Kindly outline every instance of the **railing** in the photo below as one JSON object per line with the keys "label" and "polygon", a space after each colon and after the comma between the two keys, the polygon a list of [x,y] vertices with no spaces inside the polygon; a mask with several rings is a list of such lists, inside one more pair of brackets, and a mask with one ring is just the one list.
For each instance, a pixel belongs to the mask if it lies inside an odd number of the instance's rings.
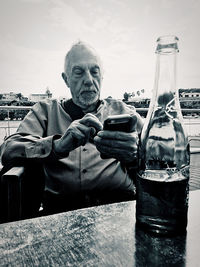
{"label": "railing", "polygon": [[[0,106],[0,110],[7,110],[9,112],[11,110],[29,110],[33,107],[31,106]],[[181,109],[182,111],[182,113],[199,113],[200,115],[200,109]],[[138,113],[144,112],[148,112],[148,108],[137,108],[135,109],[139,112]]]}
{"label": "railing", "polygon": [[[7,115],[5,119],[5,125],[0,125],[0,144],[1,144],[3,139],[11,134],[17,129],[18,125],[11,125],[11,123],[10,112],[14,110],[27,110],[27,111],[31,109],[33,107],[31,106],[0,106],[0,111],[5,110],[7,113]],[[2,136],[3,134],[4,132],[4,137]],[[22,117],[21,119],[23,119]]]}
{"label": "railing", "polygon": [[[182,114],[193,113],[198,113],[200,116],[200,109],[184,109],[186,108],[182,109],[181,108]],[[148,108],[136,108],[137,112],[139,113],[146,112],[147,113],[148,112]]]}
{"label": "railing", "polygon": [[[33,107],[31,106],[0,106],[0,111],[4,110],[7,111],[7,115],[6,119],[3,124],[5,125],[0,125],[0,131],[1,129],[0,138],[0,144],[1,144],[5,136],[8,136],[14,132],[17,128],[19,124],[16,119],[16,123],[13,122],[10,117],[11,111],[16,110],[29,110]],[[197,127],[198,130],[199,128],[199,134],[197,135],[200,135],[200,122],[190,121],[194,118],[191,117],[186,119],[188,120],[184,122],[188,130],[189,136],[190,134],[190,128],[193,127]],[[182,113],[185,114],[189,113],[200,114],[200,109],[182,109]],[[148,112],[148,108],[136,108],[137,112],[141,114],[146,116],[147,112]],[[3,137],[1,136],[4,135]]]}

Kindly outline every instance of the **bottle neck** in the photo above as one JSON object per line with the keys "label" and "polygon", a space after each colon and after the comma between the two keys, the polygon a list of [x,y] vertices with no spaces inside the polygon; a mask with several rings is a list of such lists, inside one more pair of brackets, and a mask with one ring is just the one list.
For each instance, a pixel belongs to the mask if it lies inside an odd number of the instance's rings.
{"label": "bottle neck", "polygon": [[155,80],[154,89],[153,93],[154,97],[153,97],[156,102],[161,105],[165,105],[169,104],[165,101],[170,101],[174,98],[177,98],[178,94],[176,87],[176,63],[177,53],[173,52],[169,54],[159,53],[157,55],[156,69]]}

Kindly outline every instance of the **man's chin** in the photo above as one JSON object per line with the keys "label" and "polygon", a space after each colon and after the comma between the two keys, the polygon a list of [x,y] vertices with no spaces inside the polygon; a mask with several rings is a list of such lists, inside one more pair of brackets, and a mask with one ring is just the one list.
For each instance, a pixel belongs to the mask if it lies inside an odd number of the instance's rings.
{"label": "man's chin", "polygon": [[81,101],[82,108],[83,107],[88,107],[94,105],[99,101],[97,100],[92,100],[88,101]]}
{"label": "man's chin", "polygon": [[97,103],[98,99],[99,101],[99,96],[95,93],[88,93],[90,94],[85,95],[87,94],[82,95],[84,94],[81,95],[80,100],[81,103],[86,106],[89,106],[94,104]]}

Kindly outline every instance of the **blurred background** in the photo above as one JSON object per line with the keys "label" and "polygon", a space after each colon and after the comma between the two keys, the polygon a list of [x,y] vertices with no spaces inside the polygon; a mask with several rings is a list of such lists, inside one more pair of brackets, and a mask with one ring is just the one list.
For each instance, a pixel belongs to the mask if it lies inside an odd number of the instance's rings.
{"label": "blurred background", "polygon": [[75,41],[81,40],[89,43],[98,51],[103,60],[105,72],[102,93],[102,97],[123,98],[124,92],[135,92],[142,90],[145,97],[150,97],[154,82],[156,41],[159,36],[172,34],[179,36],[178,79],[178,88],[200,88],[200,70],[199,66],[200,58],[199,41],[200,15],[200,0],[100,0],[0,0],[0,7],[0,93],[13,92],[27,96],[32,93],[45,93],[48,88],[54,97],[70,97],[69,91],[62,80],[61,75],[65,53]]}

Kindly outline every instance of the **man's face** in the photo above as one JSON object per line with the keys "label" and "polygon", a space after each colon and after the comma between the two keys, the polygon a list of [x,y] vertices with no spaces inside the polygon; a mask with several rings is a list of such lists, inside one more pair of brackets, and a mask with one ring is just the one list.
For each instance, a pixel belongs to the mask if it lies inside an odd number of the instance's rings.
{"label": "man's face", "polygon": [[67,81],[65,80],[67,84],[70,89],[72,96],[73,102],[82,108],[87,108],[92,105],[95,105],[99,99],[100,95],[101,83],[102,79],[101,66],[97,56],[90,50],[84,46],[79,46],[74,49],[71,54],[68,71],[67,76]]}

